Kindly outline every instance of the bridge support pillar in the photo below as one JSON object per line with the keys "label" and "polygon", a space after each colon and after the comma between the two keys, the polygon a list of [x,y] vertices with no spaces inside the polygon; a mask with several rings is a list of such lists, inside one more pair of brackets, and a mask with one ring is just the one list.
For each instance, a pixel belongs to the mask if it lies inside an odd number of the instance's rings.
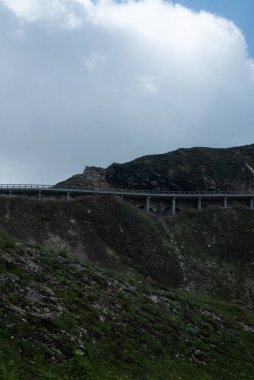
{"label": "bridge support pillar", "polygon": [[66,192],[66,201],[70,201],[70,192]]}
{"label": "bridge support pillar", "polygon": [[176,198],[174,198],[176,197],[172,198],[171,205],[171,213],[174,217],[176,213]]}
{"label": "bridge support pillar", "polygon": [[228,199],[226,196],[223,201],[223,204],[224,208],[227,208],[228,204]]}
{"label": "bridge support pillar", "polygon": [[202,209],[202,202],[201,198],[198,198],[197,205],[198,211],[201,211]]}
{"label": "bridge support pillar", "polygon": [[250,209],[254,209],[254,200],[252,197],[250,200]]}
{"label": "bridge support pillar", "polygon": [[12,192],[13,191],[9,190],[8,195],[11,196],[12,196]]}
{"label": "bridge support pillar", "polygon": [[150,196],[147,196],[145,201],[145,205],[144,209],[145,207],[145,212],[148,213],[149,213],[150,207]]}
{"label": "bridge support pillar", "polygon": [[42,192],[40,191],[38,191],[37,195],[37,199],[40,200],[42,199]]}
{"label": "bridge support pillar", "polygon": [[148,213],[149,213],[150,209],[150,196],[147,196],[145,202],[145,212]]}

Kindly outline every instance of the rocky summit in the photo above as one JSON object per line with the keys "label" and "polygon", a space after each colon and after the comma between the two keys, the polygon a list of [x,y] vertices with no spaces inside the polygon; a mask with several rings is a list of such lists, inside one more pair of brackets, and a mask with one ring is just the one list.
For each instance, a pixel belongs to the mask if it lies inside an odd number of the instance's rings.
{"label": "rocky summit", "polygon": [[94,188],[98,187],[99,188],[107,188],[109,187],[109,183],[107,182],[106,177],[107,170],[102,168],[91,166],[93,167],[89,167],[87,165],[82,174],[77,174],[64,181],[58,183],[56,186],[61,187],[75,187]]}
{"label": "rocky summit", "polygon": [[[0,203],[0,379],[17,380],[49,379],[66,380],[254,380],[254,211],[246,206],[216,207],[199,210],[191,209],[175,216],[147,214],[130,202],[115,196],[80,196],[69,201],[52,197],[39,199],[32,197],[1,195]],[[103,187],[107,186],[141,188],[190,190],[203,189],[235,189],[239,191],[253,191],[254,145],[245,147],[226,149],[213,149],[203,148],[183,149],[163,155],[143,157],[130,163],[120,165],[114,164],[107,169],[88,167],[85,172],[59,184],[61,186]]]}

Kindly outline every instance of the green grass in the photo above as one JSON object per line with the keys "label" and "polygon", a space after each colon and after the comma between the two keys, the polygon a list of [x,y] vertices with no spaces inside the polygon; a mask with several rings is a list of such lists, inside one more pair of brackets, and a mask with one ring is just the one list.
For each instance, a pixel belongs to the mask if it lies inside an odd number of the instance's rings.
{"label": "green grass", "polygon": [[14,248],[15,246],[15,240],[9,234],[2,232],[0,232],[0,248],[8,250]]}
{"label": "green grass", "polygon": [[[29,273],[30,280],[20,263],[19,274],[20,278],[18,286],[10,283],[5,290],[6,301],[1,311],[0,349],[1,371],[0,379],[21,380],[39,379],[108,380],[173,380],[177,379],[188,380],[234,380],[238,379],[251,380],[254,375],[254,369],[250,358],[254,353],[254,339],[240,328],[234,316],[237,315],[237,320],[253,325],[253,313],[231,304],[214,300],[208,297],[200,297],[159,287],[132,273],[128,276],[90,264],[82,264],[78,273],[71,266],[78,263],[77,259],[61,253],[57,254],[41,248],[33,260],[42,270],[43,274]],[[44,276],[47,276],[46,286],[54,290],[56,301],[46,299],[46,306],[54,315],[55,301],[61,306],[62,312],[58,317],[47,318],[33,315],[34,306],[43,312],[44,306],[39,303],[32,305],[24,298],[22,290],[36,283],[38,288],[46,282]],[[21,318],[19,313],[8,310],[9,303],[26,309],[25,315]],[[213,310],[223,321],[223,328],[206,313]],[[12,254],[18,260],[20,254],[25,257],[24,247],[20,253],[17,248],[12,248]],[[86,333],[81,339],[83,347],[79,345],[81,327]],[[157,302],[152,301],[151,296],[159,298]],[[58,349],[62,354],[57,357]],[[104,320],[99,319],[104,314]]]}
{"label": "green grass", "polygon": [[[163,226],[156,220],[143,215],[133,206],[120,201],[101,198],[97,200],[89,199],[85,202],[63,203],[52,203],[52,210],[49,202],[34,204],[24,201],[24,214],[29,209],[27,227],[38,238],[39,244],[16,244],[16,240],[4,233],[0,233],[0,265],[2,301],[0,312],[0,379],[28,380],[32,379],[115,380],[253,380],[254,334],[246,332],[240,323],[254,327],[254,313],[233,303],[206,296],[200,296],[173,289],[179,282],[179,267],[176,263],[176,255],[171,252],[170,240]],[[203,219],[200,225],[195,224],[196,215],[189,224],[182,219],[172,221],[171,229],[179,240],[185,231],[189,239],[181,242],[184,254],[189,259],[204,258],[203,264],[209,266],[209,261],[200,248],[198,237],[205,227]],[[69,245],[66,249],[61,246],[57,249],[43,247],[44,234],[47,228],[57,236],[66,236]],[[77,240],[67,233],[73,225],[69,220],[75,216],[80,229],[76,228]],[[23,227],[17,222],[15,231],[20,240],[29,240]],[[81,244],[90,260],[86,260],[79,250],[79,259],[74,248],[77,241]],[[108,256],[104,247],[109,247],[117,258],[117,264]],[[46,227],[40,213],[46,209],[48,217]],[[197,276],[197,284],[202,273],[191,268],[192,273]],[[227,271],[231,271],[232,261],[226,260]],[[54,222],[61,219],[59,225]],[[9,231],[14,227],[9,225]]]}

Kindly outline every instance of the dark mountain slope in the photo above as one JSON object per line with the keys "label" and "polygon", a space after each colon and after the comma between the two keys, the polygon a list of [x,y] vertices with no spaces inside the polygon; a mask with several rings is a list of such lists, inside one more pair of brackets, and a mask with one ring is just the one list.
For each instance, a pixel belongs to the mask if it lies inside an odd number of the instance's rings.
{"label": "dark mountain slope", "polygon": [[164,154],[145,156],[123,164],[114,163],[106,169],[91,167],[87,167],[82,174],[75,175],[66,180],[59,183],[55,186],[64,187],[108,188],[107,187],[140,189],[186,191],[218,190],[254,191],[254,144],[245,146],[224,149],[199,147],[187,149],[180,149]]}
{"label": "dark mountain slope", "polygon": [[107,180],[112,187],[165,190],[184,190],[188,191],[195,190],[232,190],[243,191],[254,190],[254,144],[251,145],[225,149],[203,148],[179,149],[165,154],[145,156],[124,164],[112,164],[107,170]]}

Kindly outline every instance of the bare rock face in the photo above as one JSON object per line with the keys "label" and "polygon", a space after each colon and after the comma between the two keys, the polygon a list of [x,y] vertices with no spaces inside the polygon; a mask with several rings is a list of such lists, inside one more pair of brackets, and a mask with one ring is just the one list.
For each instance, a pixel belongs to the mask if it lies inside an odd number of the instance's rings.
{"label": "bare rock face", "polygon": [[83,177],[85,182],[88,186],[95,187],[107,187],[109,186],[107,181],[106,178],[106,174],[107,170],[99,167],[93,167],[95,166],[89,167],[87,165],[83,173]]}
{"label": "bare rock face", "polygon": [[64,181],[57,184],[56,186],[59,187],[71,187],[98,188],[107,188],[110,186],[109,185],[106,179],[106,175],[107,169],[105,169],[98,167],[91,166],[91,167],[86,166],[82,174],[77,174]]}

